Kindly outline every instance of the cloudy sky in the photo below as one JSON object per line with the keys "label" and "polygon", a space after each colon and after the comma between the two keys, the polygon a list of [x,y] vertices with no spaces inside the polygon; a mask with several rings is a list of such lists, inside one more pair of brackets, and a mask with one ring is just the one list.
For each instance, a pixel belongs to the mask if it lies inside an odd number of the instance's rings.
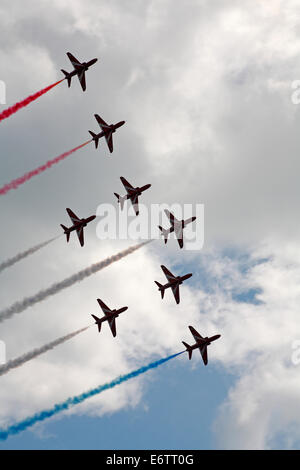
{"label": "cloudy sky", "polygon": [[[143,196],[143,203],[150,209],[152,204],[204,204],[204,224],[196,224],[199,238],[204,225],[204,247],[200,250],[180,250],[173,238],[166,246],[159,239],[102,271],[0,324],[0,339],[5,342],[9,360],[91,323],[90,313],[100,313],[96,299],[100,296],[111,308],[128,305],[129,309],[117,320],[118,336],[114,340],[106,324],[99,336],[96,327],[0,378],[0,426],[4,427],[156,359],[182,350],[181,341],[193,342],[187,325],[193,325],[204,336],[220,333],[221,339],[209,347],[209,365],[205,368],[197,352],[190,363],[185,355],[147,374],[100,395],[1,444],[0,449],[58,448],[155,449],[248,449],[299,448],[300,413],[298,403],[300,388],[300,369],[293,357],[300,336],[299,305],[300,301],[299,188],[299,131],[300,105],[293,103],[293,82],[300,79],[300,32],[299,5],[295,0],[233,1],[186,0],[176,3],[170,0],[54,0],[0,1],[0,47],[1,79],[6,83],[6,107],[61,78],[60,69],[72,70],[65,52],[70,51],[81,60],[100,59],[87,73],[87,91],[83,93],[76,78],[68,90],[66,81],[1,124],[1,159],[0,186],[88,139],[88,130],[97,130],[94,112],[109,122],[127,121],[114,137],[114,151],[111,156],[103,141],[96,151],[92,143],[18,189],[1,197],[1,261],[61,233],[60,223],[69,224],[65,208],[70,206],[81,218],[95,213],[101,204],[117,205],[113,193],[122,191],[119,176],[125,176],[133,185],[153,184]],[[2,273],[0,310],[136,243],[136,240],[99,239],[98,219],[86,228],[86,245],[82,249],[74,235],[68,245],[63,237]],[[181,289],[181,304],[176,305],[169,290],[162,301],[153,280],[163,281],[162,263],[177,274],[194,273]]]}

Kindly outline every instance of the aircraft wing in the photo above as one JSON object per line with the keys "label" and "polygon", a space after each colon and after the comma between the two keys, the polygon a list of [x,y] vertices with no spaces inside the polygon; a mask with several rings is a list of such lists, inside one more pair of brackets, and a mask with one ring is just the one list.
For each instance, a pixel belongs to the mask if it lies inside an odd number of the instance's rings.
{"label": "aircraft wing", "polygon": [[170,282],[175,280],[175,276],[163,265],[161,265],[161,267],[168,281]]}
{"label": "aircraft wing", "polygon": [[113,152],[113,144],[112,131],[107,134],[105,134],[105,138],[108,146],[111,153]]}
{"label": "aircraft wing", "polygon": [[189,328],[194,338],[197,343],[202,343],[203,341],[203,337],[191,326],[189,326]]}
{"label": "aircraft wing", "polygon": [[177,304],[179,304],[180,300],[179,286],[178,282],[176,285],[172,286],[171,285],[172,291],[173,293]]}
{"label": "aircraft wing", "polygon": [[179,245],[181,249],[183,246],[183,231],[182,227],[176,227],[175,232],[176,237]]}
{"label": "aircraft wing", "polygon": [[114,317],[108,321],[113,337],[117,336],[116,335],[116,328],[115,317]]}
{"label": "aircraft wing", "polygon": [[84,231],[83,226],[82,226],[77,229],[76,230],[77,235],[81,246],[84,246]]}
{"label": "aircraft wing", "polygon": [[180,247],[181,248],[183,248],[183,238],[178,238],[177,240]]}
{"label": "aircraft wing", "polygon": [[81,64],[80,61],[77,60],[71,53],[67,52],[67,55],[73,66],[75,70],[79,70],[81,68]]}
{"label": "aircraft wing", "polygon": [[139,215],[138,197],[137,195],[133,195],[130,199],[136,215]]}
{"label": "aircraft wing", "polygon": [[123,177],[120,177],[120,179],[126,191],[126,192],[130,194],[130,193],[135,190],[134,189],[132,185]]}
{"label": "aircraft wing", "polygon": [[103,311],[105,315],[106,315],[111,312],[111,310],[101,299],[97,299],[99,305]]}
{"label": "aircraft wing", "polygon": [[202,347],[198,350],[200,350],[200,354],[201,354],[204,364],[207,365],[208,361],[207,352],[207,347],[206,345]]}
{"label": "aircraft wing", "polygon": [[174,222],[176,219],[174,216],[169,210],[165,209],[165,213],[169,219],[170,222],[173,227],[174,224]]}
{"label": "aircraft wing", "polygon": [[194,215],[193,217],[189,218],[184,221],[184,226],[185,226],[194,221],[196,218]]}
{"label": "aircraft wing", "polygon": [[79,217],[77,217],[73,211],[70,209],[68,208],[66,209],[69,216],[73,224],[74,224],[80,221]]}
{"label": "aircraft wing", "polygon": [[102,130],[105,130],[109,128],[109,125],[97,114],[94,115],[99,125]]}
{"label": "aircraft wing", "polygon": [[81,85],[83,91],[87,90],[86,89],[86,85],[85,72],[83,69],[79,74],[78,72],[78,78]]}

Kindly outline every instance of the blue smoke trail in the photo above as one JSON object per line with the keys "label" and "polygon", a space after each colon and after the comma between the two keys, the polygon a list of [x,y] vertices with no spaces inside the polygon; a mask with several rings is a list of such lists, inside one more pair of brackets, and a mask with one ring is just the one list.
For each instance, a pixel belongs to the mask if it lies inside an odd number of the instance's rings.
{"label": "blue smoke trail", "polygon": [[72,397],[61,403],[54,405],[51,409],[45,410],[23,420],[16,424],[12,425],[5,430],[0,431],[0,440],[6,440],[9,436],[18,434],[37,423],[53,416],[65,410],[74,405],[79,404],[91,397],[99,394],[106,390],[110,389],[144,373],[151,369],[155,368],[185,352],[186,351],[181,352],[153,362],[130,373],[120,376],[112,381],[83,393],[77,396]]}

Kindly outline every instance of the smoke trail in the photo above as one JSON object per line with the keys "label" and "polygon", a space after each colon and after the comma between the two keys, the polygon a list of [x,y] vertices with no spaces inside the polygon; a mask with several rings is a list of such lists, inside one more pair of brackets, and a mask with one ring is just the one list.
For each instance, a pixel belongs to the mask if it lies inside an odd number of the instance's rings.
{"label": "smoke trail", "polygon": [[17,189],[21,185],[28,181],[34,176],[38,175],[48,169],[53,165],[60,162],[64,159],[84,146],[91,142],[92,139],[64,153],[53,159],[48,161],[43,165],[31,171],[3,186],[0,190],[0,195],[4,195],[12,189]]}
{"label": "smoke trail", "polygon": [[80,329],[69,334],[59,338],[39,348],[37,348],[15,359],[8,362],[0,367],[0,376],[6,374],[12,369],[16,368],[33,359],[46,352],[67,341],[71,339],[75,336],[87,330],[90,326]]}
{"label": "smoke trail", "polygon": [[62,79],[39,91],[34,94],[29,96],[25,99],[19,102],[8,108],[0,113],[0,122],[5,119],[9,117],[35,100],[41,96],[46,93],[54,87],[60,83],[65,79]]}
{"label": "smoke trail", "polygon": [[45,410],[25,419],[14,425],[12,425],[5,430],[0,431],[0,440],[6,440],[10,435],[14,435],[19,433],[34,425],[35,423],[40,422],[70,408],[71,406],[79,404],[91,397],[99,394],[106,390],[110,389],[144,373],[151,369],[155,368],[185,352],[186,351],[181,352],[151,363],[128,374],[120,376],[112,381],[74,397],[69,398],[64,402],[54,405],[51,409]]}
{"label": "smoke trail", "polygon": [[94,264],[65,279],[62,281],[54,284],[48,288],[40,291],[32,297],[28,297],[15,303],[11,306],[5,309],[0,312],[0,322],[6,319],[11,318],[14,314],[19,313],[39,302],[40,302],[51,296],[56,294],[62,290],[73,285],[74,284],[83,280],[87,277],[93,274],[115,262],[132,253],[146,244],[150,243],[153,240],[148,240],[125,250],[104,260]]}
{"label": "smoke trail", "polygon": [[44,242],[34,246],[23,252],[18,254],[12,258],[8,259],[0,264],[0,272],[1,272],[5,269],[11,266],[25,258],[51,243],[51,242],[55,240],[60,237],[54,237]]}

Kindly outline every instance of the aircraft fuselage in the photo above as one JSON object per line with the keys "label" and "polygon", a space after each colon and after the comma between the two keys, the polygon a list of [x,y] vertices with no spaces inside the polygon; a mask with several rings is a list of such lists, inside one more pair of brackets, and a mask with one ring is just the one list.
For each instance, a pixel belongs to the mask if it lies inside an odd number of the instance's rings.
{"label": "aircraft fuselage", "polygon": [[178,230],[183,229],[188,224],[196,220],[196,218],[195,216],[190,219],[182,220],[180,221],[176,219],[172,222],[170,222],[172,227],[175,231]]}
{"label": "aircraft fuselage", "polygon": [[151,184],[147,184],[142,187],[138,187],[134,189],[134,193],[132,190],[132,195],[138,195],[138,196],[142,195],[143,192],[151,187]]}
{"label": "aircraft fuselage", "polygon": [[93,139],[93,140],[97,140],[102,137],[112,132],[113,133],[117,131],[115,130],[125,124],[125,121],[120,121],[120,122],[116,124],[112,124],[107,127],[107,129],[103,130],[99,133],[94,136]]}
{"label": "aircraft fuselage", "polygon": [[206,337],[201,340],[201,342],[197,342],[193,345],[189,346],[191,347],[189,348],[193,350],[201,347],[210,345],[211,343],[212,342],[220,338],[221,335],[215,335],[211,337]]}
{"label": "aircraft fuselage", "polygon": [[94,58],[87,62],[84,62],[81,64],[84,69],[87,70],[88,70],[90,66],[91,66],[95,63],[96,63],[98,59],[96,58]]}
{"label": "aircraft fuselage", "polygon": [[70,77],[74,77],[72,76],[78,75],[83,71],[87,71],[91,65],[92,66],[95,62],[96,63],[98,59],[96,58],[84,63],[78,64],[78,69],[73,68],[75,69],[74,70],[68,73],[69,78]]}
{"label": "aircraft fuselage", "polygon": [[93,215],[87,218],[80,219],[78,222],[74,223],[71,227],[67,229],[69,233],[73,231],[76,230],[81,227],[86,227],[88,223],[95,219],[96,217],[96,215]]}
{"label": "aircraft fuselage", "polygon": [[109,312],[104,316],[98,319],[95,323],[101,323],[105,321],[109,320],[113,318],[117,318],[120,314],[128,309],[128,307],[123,307],[117,310],[117,309],[112,310]]}
{"label": "aircraft fuselage", "polygon": [[140,187],[135,188],[129,192],[127,192],[127,199],[133,199],[137,196],[141,196],[144,191],[151,187],[151,184],[148,184],[144,186],[140,188]]}
{"label": "aircraft fuselage", "polygon": [[[87,71],[91,65],[92,66],[95,62],[96,63],[98,59],[96,58],[93,59],[87,62],[83,62],[83,63],[77,65],[77,67],[83,69],[85,71]],[[74,69],[75,74],[79,74],[77,73],[81,71],[79,70],[78,70]]]}
{"label": "aircraft fuselage", "polygon": [[189,273],[183,276],[177,276],[174,280],[169,282],[163,286],[162,287],[163,289],[171,287],[175,285],[181,285],[185,280],[190,278],[192,275],[192,273]]}

